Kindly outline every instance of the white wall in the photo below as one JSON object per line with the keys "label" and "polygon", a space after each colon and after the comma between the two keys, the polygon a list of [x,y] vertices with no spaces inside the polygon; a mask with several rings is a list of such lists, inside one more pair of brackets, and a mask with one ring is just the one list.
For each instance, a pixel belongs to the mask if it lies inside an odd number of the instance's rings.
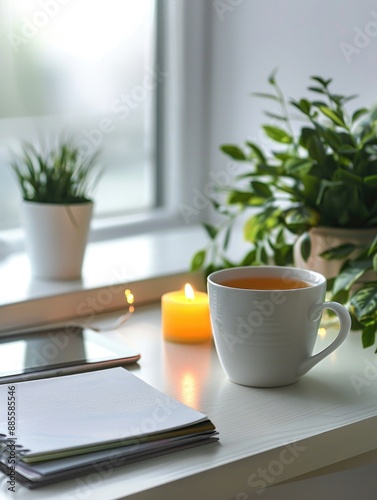
{"label": "white wall", "polygon": [[[252,91],[269,91],[267,78],[273,68],[278,67],[278,80],[286,95],[296,98],[303,97],[311,75],[318,75],[334,78],[333,89],[340,93],[360,95],[352,106],[377,104],[377,2],[373,0],[205,0],[213,4],[210,12],[211,46],[211,58],[209,62],[210,80],[207,91],[210,102],[210,129],[208,141],[210,154],[209,172],[225,169],[227,158],[217,150],[221,143],[242,143],[246,138],[263,139],[258,127],[263,120],[260,112],[272,103],[249,96]],[[360,31],[369,33],[369,38],[355,37]],[[344,51],[355,50],[346,57]]]}

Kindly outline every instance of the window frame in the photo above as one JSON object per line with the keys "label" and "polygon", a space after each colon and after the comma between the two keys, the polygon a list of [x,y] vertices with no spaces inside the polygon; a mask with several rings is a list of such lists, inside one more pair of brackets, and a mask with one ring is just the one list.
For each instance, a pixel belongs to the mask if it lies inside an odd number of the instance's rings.
{"label": "window frame", "polygon": [[[155,20],[157,24],[156,63],[158,69],[168,76],[157,85],[153,106],[156,111],[153,127],[154,145],[156,160],[155,178],[156,194],[156,207],[139,213],[93,218],[88,241],[101,241],[175,227],[184,227],[190,224],[194,224],[205,218],[204,210],[195,208],[195,195],[208,177],[205,166],[209,164],[207,147],[208,141],[209,99],[205,92],[209,74],[207,60],[209,30],[203,29],[210,24],[210,15],[208,3],[201,0],[195,0],[190,3],[184,0],[157,0]],[[25,246],[22,228],[0,230],[0,256],[5,246],[7,253],[23,251]],[[189,217],[184,215],[182,207],[192,208]]]}

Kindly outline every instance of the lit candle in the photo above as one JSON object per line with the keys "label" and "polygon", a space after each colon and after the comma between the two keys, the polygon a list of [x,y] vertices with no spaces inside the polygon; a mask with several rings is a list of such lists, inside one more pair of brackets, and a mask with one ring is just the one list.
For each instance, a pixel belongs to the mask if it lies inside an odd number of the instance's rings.
{"label": "lit candle", "polygon": [[208,295],[203,292],[194,291],[190,284],[185,284],[185,290],[167,293],[162,296],[162,329],[165,340],[176,342],[193,343],[206,341],[212,338],[212,334],[209,310]]}

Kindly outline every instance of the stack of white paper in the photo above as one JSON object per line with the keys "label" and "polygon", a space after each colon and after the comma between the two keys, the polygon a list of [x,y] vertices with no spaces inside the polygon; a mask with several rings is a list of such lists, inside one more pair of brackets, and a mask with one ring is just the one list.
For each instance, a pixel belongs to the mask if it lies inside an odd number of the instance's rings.
{"label": "stack of white paper", "polygon": [[[215,428],[205,415],[188,407],[155,389],[124,369],[119,367],[110,369],[14,384],[16,426],[13,438],[7,432],[7,419],[6,404],[9,385],[0,385],[0,431],[3,436],[0,450],[2,469],[7,474],[15,465],[16,479],[31,488],[72,477],[109,464],[116,466],[175,450],[217,440]],[[14,450],[16,450],[16,460],[14,464]]]}

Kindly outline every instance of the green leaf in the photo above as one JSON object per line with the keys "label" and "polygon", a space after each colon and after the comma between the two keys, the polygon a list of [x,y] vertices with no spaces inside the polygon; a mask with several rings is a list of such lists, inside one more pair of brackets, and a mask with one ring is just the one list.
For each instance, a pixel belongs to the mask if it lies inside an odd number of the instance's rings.
{"label": "green leaf", "polygon": [[203,223],[203,226],[209,236],[211,240],[214,240],[216,238],[218,231],[219,230],[215,227],[207,223]]}
{"label": "green leaf", "polygon": [[320,254],[321,257],[326,260],[330,260],[343,259],[351,254],[357,247],[357,245],[345,243],[340,245],[336,247],[331,248],[325,251]]}
{"label": "green leaf", "polygon": [[377,324],[371,324],[364,327],[363,326],[362,338],[362,342],[363,348],[367,348],[372,346],[375,342],[375,337],[377,328]]}
{"label": "green leaf", "polygon": [[225,233],[225,235],[223,243],[223,247],[224,251],[227,250],[227,249],[229,245],[232,228],[232,227],[233,226],[229,225]]}
{"label": "green leaf", "polygon": [[315,75],[313,76],[311,76],[310,79],[315,81],[319,83],[323,86],[327,88],[328,86],[332,81],[332,79],[328,79],[326,80],[319,76]]}
{"label": "green leaf", "polygon": [[255,170],[244,173],[236,176],[235,179],[236,180],[248,179],[261,176],[266,176],[277,177],[284,174],[282,167],[266,165],[260,163],[255,166]]}
{"label": "green leaf", "polygon": [[276,244],[279,245],[285,244],[286,240],[285,239],[284,228],[281,228],[278,232],[276,238]]}
{"label": "green leaf", "polygon": [[373,267],[374,271],[376,271],[377,273],[377,252],[373,257]]}
{"label": "green leaf", "polygon": [[[364,327],[358,320],[354,314],[351,308],[349,308],[349,312],[351,317],[351,330],[354,331],[359,331],[363,329]],[[331,300],[335,300],[337,299],[333,299]]]}
{"label": "green leaf", "polygon": [[261,197],[267,198],[271,197],[272,193],[272,192],[268,185],[259,181],[251,181],[251,186],[255,194]]}
{"label": "green leaf", "polygon": [[294,106],[306,115],[310,116],[311,107],[311,103],[306,99],[300,99],[300,101],[290,100],[290,104]]}
{"label": "green leaf", "polygon": [[244,225],[243,231],[244,239],[249,242],[254,243],[257,237],[258,233],[262,228],[262,224],[260,220],[259,214],[255,215],[254,215],[248,219],[247,220]]}
{"label": "green leaf", "polygon": [[340,273],[336,278],[334,283],[333,292],[335,294],[344,289],[349,290],[354,283],[368,270],[371,268],[371,264],[369,260],[365,261],[350,261],[346,266]]}
{"label": "green leaf", "polygon": [[337,187],[340,188],[344,188],[343,183],[340,181],[332,181],[325,179],[323,179],[320,183],[320,187],[316,201],[316,206],[320,206],[323,197],[325,193],[328,189]]}
{"label": "green leaf", "polygon": [[375,127],[372,128],[368,123],[368,125],[364,127],[360,136],[361,141],[360,142],[360,146],[364,146],[367,144],[374,143],[376,135],[374,128]]}
{"label": "green leaf", "polygon": [[371,111],[370,114],[370,121],[372,122],[376,122],[377,120],[377,106],[374,106]]}
{"label": "green leaf", "polygon": [[313,162],[311,160],[296,158],[289,158],[284,164],[285,169],[287,173],[294,176],[303,177],[307,175],[313,166]]}
{"label": "green leaf", "polygon": [[205,250],[201,250],[197,252],[196,252],[192,259],[190,268],[192,272],[193,271],[199,270],[202,266],[205,260],[206,256],[206,252]]}
{"label": "green leaf", "polygon": [[365,285],[355,293],[354,293],[350,302],[355,309],[358,318],[360,319],[372,313],[376,312],[377,308],[377,284],[373,284],[369,285]]}
{"label": "green leaf", "polygon": [[354,95],[346,96],[338,96],[342,98],[340,99],[342,102],[343,103],[349,102],[349,101],[354,99],[358,97],[358,94],[352,94]]}
{"label": "green leaf", "polygon": [[313,86],[308,87],[308,91],[309,89],[310,91],[322,94],[326,94],[326,93],[322,88]]}
{"label": "green leaf", "polygon": [[262,151],[255,143],[248,141],[246,143],[252,150],[257,159],[262,163],[266,163],[266,159]]}
{"label": "green leaf", "polygon": [[372,175],[368,176],[365,176],[363,180],[365,185],[366,185],[369,187],[377,187],[377,175]]}
{"label": "green leaf", "polygon": [[359,153],[359,150],[356,148],[349,145],[344,145],[337,149],[337,151],[338,153],[344,155],[353,155]]}
{"label": "green leaf", "polygon": [[310,158],[314,159],[320,164],[324,163],[326,154],[324,147],[318,134],[320,133],[317,130],[306,127],[303,127],[301,131],[300,144],[303,147],[308,150]]}
{"label": "green leaf", "polygon": [[[292,158],[292,154],[288,152],[282,151],[271,151],[271,152],[274,157],[275,158],[284,162],[285,161],[291,158]],[[279,174],[282,172],[277,172],[279,176]],[[278,169],[275,168],[276,172]]]}
{"label": "green leaf", "polygon": [[254,215],[247,219],[244,225],[243,231],[244,239],[253,243],[260,242],[263,238],[264,233],[269,233],[278,223],[277,211],[275,207],[269,207],[262,212],[258,214]]}
{"label": "green leaf", "polygon": [[264,111],[264,114],[270,118],[281,121],[286,122],[288,121],[287,117],[280,115],[275,114],[268,111]]}
{"label": "green leaf", "polygon": [[275,264],[281,266],[286,266],[291,264],[293,259],[293,254],[292,245],[290,244],[286,244],[274,248],[273,259]]}
{"label": "green leaf", "polygon": [[315,100],[311,102],[312,106],[319,108],[321,106],[327,106],[327,103],[323,101]]}
{"label": "green leaf", "polygon": [[350,292],[347,290],[341,290],[336,294],[334,294],[331,298],[332,301],[335,301],[345,305],[346,304],[347,304]]}
{"label": "green leaf", "polygon": [[280,128],[268,125],[263,125],[262,127],[264,130],[267,136],[277,142],[287,144],[291,144],[293,141],[292,137],[284,130]]}
{"label": "green leaf", "polygon": [[[264,245],[259,245],[258,247],[257,254],[259,254],[259,258],[262,264],[268,264],[269,258],[266,249]],[[257,256],[257,260],[258,262],[258,258]]]}
{"label": "green leaf", "polygon": [[276,83],[276,78],[277,68],[275,68],[271,73],[268,78],[268,82],[272,85],[275,85]]}
{"label": "green leaf", "polygon": [[220,146],[221,151],[222,151],[233,159],[243,161],[247,160],[247,159],[243,151],[238,147],[234,145],[226,144]]}
{"label": "green leaf", "polygon": [[288,209],[282,214],[284,218],[285,224],[288,229],[295,234],[300,234],[306,231],[311,227],[315,226],[318,218],[318,214],[312,209],[308,207],[304,206],[300,206],[300,207]]}
{"label": "green leaf", "polygon": [[356,140],[350,133],[342,131],[340,132],[336,132],[341,140],[342,144],[341,148],[344,148],[349,151],[351,148],[354,149],[357,147]]}
{"label": "green leaf", "polygon": [[257,164],[256,172],[260,175],[270,175],[274,177],[278,176],[283,174],[283,168],[278,166],[274,166],[266,164],[259,164],[258,166]]}
{"label": "green leaf", "polygon": [[247,253],[243,259],[240,264],[242,266],[247,266],[251,265],[255,261],[256,255],[256,251],[257,250],[253,249]]}
{"label": "green leaf", "polygon": [[366,108],[361,108],[357,110],[353,113],[353,114],[351,119],[353,123],[359,119],[362,116],[369,112],[370,111]]}
{"label": "green leaf", "polygon": [[238,204],[254,206],[262,206],[265,202],[265,197],[258,196],[251,192],[234,191],[229,194],[228,200],[228,204]]}
{"label": "green leaf", "polygon": [[375,252],[377,252],[377,234],[369,248],[368,252],[368,256],[372,255]]}
{"label": "green leaf", "polygon": [[311,252],[311,239],[309,233],[305,233],[304,237],[301,240],[301,244],[300,249],[301,255],[305,262],[308,260]]}
{"label": "green leaf", "polygon": [[338,134],[333,130],[329,128],[325,127],[318,127],[319,132],[320,132],[324,139],[330,147],[332,150],[336,151],[341,147],[343,146],[342,141]]}
{"label": "green leaf", "polygon": [[349,186],[362,185],[363,183],[363,178],[354,173],[349,171],[349,170],[341,168],[338,168],[335,172],[333,178],[334,181],[341,181],[346,184],[351,185]]}
{"label": "green leaf", "polygon": [[319,107],[319,108],[323,114],[329,118],[335,124],[346,128],[346,126],[341,115],[337,112],[325,106],[324,106]]}
{"label": "green leaf", "polygon": [[[305,193],[294,185],[292,187],[287,185],[276,182],[276,185],[279,191],[292,195],[292,200],[299,202],[298,201],[305,203],[307,199]],[[287,175],[289,174],[284,174]],[[301,178],[300,181],[302,180]]]}
{"label": "green leaf", "polygon": [[227,257],[222,256],[221,261],[222,259],[223,265],[222,267],[230,268],[235,267],[235,264],[226,258]]}

